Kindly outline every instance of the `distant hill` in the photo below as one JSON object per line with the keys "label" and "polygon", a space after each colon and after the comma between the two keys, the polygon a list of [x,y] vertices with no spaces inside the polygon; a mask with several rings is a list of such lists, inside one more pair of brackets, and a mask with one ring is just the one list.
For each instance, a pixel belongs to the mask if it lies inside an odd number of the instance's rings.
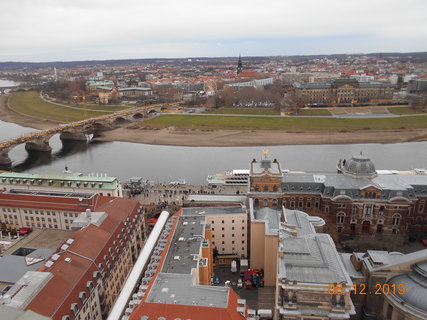
{"label": "distant hill", "polygon": [[[0,62],[0,70],[28,68],[30,69],[51,67],[62,68],[69,68],[85,66],[93,66],[102,65],[106,66],[140,64],[167,64],[204,65],[202,64],[211,65],[229,63],[234,63],[239,57],[217,57],[213,58],[209,57],[192,57],[190,58],[163,58],[141,59],[102,60],[74,61],[37,62]],[[417,63],[427,62],[427,52],[399,53],[390,53],[388,53],[349,54],[315,55],[276,56],[260,56],[256,57],[246,56],[241,57],[246,61],[250,61],[254,63],[261,63],[270,60],[284,59],[284,58],[300,60],[315,59],[320,59],[325,57],[334,58],[344,58],[348,56],[367,56],[371,57],[375,56],[384,58],[391,57],[399,57],[404,60],[407,59]]]}

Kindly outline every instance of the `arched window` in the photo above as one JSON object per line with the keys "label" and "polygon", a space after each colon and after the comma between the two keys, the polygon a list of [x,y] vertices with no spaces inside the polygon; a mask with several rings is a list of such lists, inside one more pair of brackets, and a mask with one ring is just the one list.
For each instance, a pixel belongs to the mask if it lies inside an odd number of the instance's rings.
{"label": "arched window", "polygon": [[398,213],[397,213],[393,215],[392,220],[392,225],[394,226],[398,226],[400,223],[401,215]]}
{"label": "arched window", "polygon": [[343,224],[344,222],[345,217],[345,213],[343,212],[339,212],[337,215],[337,223],[339,224]]}
{"label": "arched window", "polygon": [[260,199],[256,198],[254,200],[254,206],[257,206],[255,207],[259,206],[259,200]]}
{"label": "arched window", "polygon": [[264,199],[264,207],[268,207],[268,199]]}

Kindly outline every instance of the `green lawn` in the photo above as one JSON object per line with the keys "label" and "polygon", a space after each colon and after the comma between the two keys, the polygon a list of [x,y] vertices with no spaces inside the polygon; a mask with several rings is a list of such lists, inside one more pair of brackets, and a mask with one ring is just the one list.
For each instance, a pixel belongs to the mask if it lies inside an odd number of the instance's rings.
{"label": "green lawn", "polygon": [[128,109],[132,107],[136,107],[134,105],[127,107],[129,106],[109,105],[102,105],[82,104],[76,104],[60,101],[59,100],[54,102],[58,103],[63,104],[74,107],[84,109],[85,106],[86,108],[87,109],[98,110],[116,112],[114,111],[119,111]]}
{"label": "green lawn", "polygon": [[[39,98],[39,93],[35,91],[27,91],[25,92],[14,92],[11,97],[10,102],[11,107],[18,112],[34,117],[64,122],[71,122],[81,120],[85,118],[83,109],[79,110],[66,108],[49,103],[44,101]],[[87,118],[99,116],[108,114],[109,113],[90,111],[86,111]]]}
{"label": "green lawn", "polygon": [[343,118],[306,118],[288,117],[284,118],[268,117],[245,117],[223,116],[183,115],[162,115],[158,117],[148,120],[143,123],[144,127],[163,128],[173,126],[180,128],[195,129],[238,129],[253,130],[257,129],[264,130],[308,131],[320,130],[331,131],[364,130],[406,129],[427,128],[427,116],[420,116],[397,118],[374,118],[370,119],[362,118],[353,119]]}
{"label": "green lawn", "polygon": [[415,110],[414,110],[410,107],[391,107],[387,108],[390,113],[398,115],[415,114],[419,114],[423,112]]}
{"label": "green lawn", "polygon": [[235,114],[254,115],[278,115],[281,113],[278,111],[273,109],[267,108],[217,108],[219,109],[214,109],[205,111],[205,113],[210,114]]}
{"label": "green lawn", "polygon": [[303,116],[332,116],[330,112],[326,109],[300,109],[298,113],[298,115]]}

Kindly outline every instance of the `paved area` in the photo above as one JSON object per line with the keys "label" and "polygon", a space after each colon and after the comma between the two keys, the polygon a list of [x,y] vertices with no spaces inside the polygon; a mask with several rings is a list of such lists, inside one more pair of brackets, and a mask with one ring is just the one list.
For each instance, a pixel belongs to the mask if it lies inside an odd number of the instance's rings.
{"label": "paved area", "polygon": [[231,286],[234,291],[238,294],[240,298],[245,299],[248,306],[252,309],[272,309],[274,306],[274,299],[275,289],[274,287],[252,288],[248,289],[244,288],[237,288],[237,281],[239,277],[240,272],[232,273],[230,266],[219,266],[214,268],[214,274],[218,275],[220,279],[220,285],[225,285],[225,281],[231,281]]}
{"label": "paved area", "polygon": [[69,238],[73,231],[67,230],[43,229],[34,229],[30,234],[20,238],[19,240],[14,240],[14,244],[7,249],[3,254],[10,254],[16,250],[21,247],[40,248],[54,249],[55,250],[64,242]]}

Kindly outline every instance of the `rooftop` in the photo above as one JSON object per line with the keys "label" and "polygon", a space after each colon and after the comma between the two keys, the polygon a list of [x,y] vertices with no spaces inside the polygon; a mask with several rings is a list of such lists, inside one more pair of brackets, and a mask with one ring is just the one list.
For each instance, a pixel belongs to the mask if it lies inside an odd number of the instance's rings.
{"label": "rooftop", "polygon": [[8,172],[0,173],[0,184],[13,185],[25,187],[34,186],[44,186],[54,188],[79,188],[83,189],[88,188],[111,189],[117,188],[119,182],[116,177],[112,177],[89,175],[84,175],[81,173],[76,173],[67,171],[61,174],[38,174],[26,173]]}
{"label": "rooftop", "polygon": [[231,207],[195,207],[183,208],[182,212],[182,216],[191,216],[198,215],[200,216],[215,215],[240,214],[246,214],[246,207],[242,206],[233,206]]}
{"label": "rooftop", "polygon": [[53,254],[55,250],[49,249],[38,248],[26,256],[18,255],[7,254],[0,258],[0,282],[12,284],[17,282],[27,271],[35,271]]}

